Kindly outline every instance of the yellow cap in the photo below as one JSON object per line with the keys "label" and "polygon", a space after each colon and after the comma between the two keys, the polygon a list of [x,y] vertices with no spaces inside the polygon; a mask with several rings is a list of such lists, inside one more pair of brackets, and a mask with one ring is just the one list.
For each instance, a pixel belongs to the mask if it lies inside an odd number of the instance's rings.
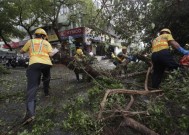
{"label": "yellow cap", "polygon": [[37,28],[39,29],[36,29],[35,34],[41,34],[46,36],[47,38],[47,34],[45,30],[41,28]]}
{"label": "yellow cap", "polygon": [[82,49],[77,49],[76,52],[78,55],[83,55],[83,53]]}
{"label": "yellow cap", "polygon": [[127,49],[127,47],[123,46],[122,45],[122,49]]}
{"label": "yellow cap", "polygon": [[171,31],[169,29],[165,28],[161,30],[160,33],[165,32],[169,32],[167,33],[171,34]]}

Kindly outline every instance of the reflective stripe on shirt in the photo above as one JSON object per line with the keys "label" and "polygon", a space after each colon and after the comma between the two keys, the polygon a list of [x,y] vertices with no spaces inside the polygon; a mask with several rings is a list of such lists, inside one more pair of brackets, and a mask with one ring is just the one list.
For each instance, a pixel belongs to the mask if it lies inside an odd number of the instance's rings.
{"label": "reflective stripe on shirt", "polygon": [[[43,56],[48,56],[49,57],[48,53],[45,52],[43,48],[43,41],[45,40],[41,40],[40,44],[39,42],[40,41],[36,39],[32,39],[31,42],[31,46],[30,55],[33,56],[38,56],[36,55]],[[38,51],[36,48],[37,44],[38,46]]]}
{"label": "reflective stripe on shirt", "polygon": [[164,49],[169,49],[168,41],[164,39],[163,39],[160,37],[157,38],[159,39],[155,39],[152,46],[152,52],[156,52],[160,51]]}

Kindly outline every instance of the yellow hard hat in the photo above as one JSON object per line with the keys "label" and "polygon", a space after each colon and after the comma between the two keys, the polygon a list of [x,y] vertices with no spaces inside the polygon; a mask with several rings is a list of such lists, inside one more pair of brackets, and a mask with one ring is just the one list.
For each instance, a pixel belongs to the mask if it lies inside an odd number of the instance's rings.
{"label": "yellow hard hat", "polygon": [[160,33],[165,32],[169,32],[167,33],[171,34],[171,31],[169,29],[165,28],[161,30]]}
{"label": "yellow hard hat", "polygon": [[37,28],[39,29],[36,29],[35,34],[41,34],[46,36],[47,38],[47,34],[45,30],[41,28]]}
{"label": "yellow hard hat", "polygon": [[127,49],[127,47],[123,46],[122,45],[122,49]]}
{"label": "yellow hard hat", "polygon": [[77,49],[76,52],[78,55],[82,55],[83,53],[82,49]]}

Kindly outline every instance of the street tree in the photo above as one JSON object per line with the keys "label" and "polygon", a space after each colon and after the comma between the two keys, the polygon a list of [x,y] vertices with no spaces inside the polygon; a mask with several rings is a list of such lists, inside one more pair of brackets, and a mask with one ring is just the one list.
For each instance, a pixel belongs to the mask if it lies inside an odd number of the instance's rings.
{"label": "street tree", "polygon": [[115,1],[109,0],[103,0],[102,3],[102,7],[99,11],[99,19],[100,17],[102,21],[97,22],[98,24],[99,22],[102,29],[103,27],[105,32],[106,31],[109,29],[113,29],[114,30],[116,34],[118,39],[124,39],[127,44],[128,45],[134,43],[139,43],[140,41],[141,34],[143,34],[141,31],[145,29],[145,25],[142,24],[146,22],[145,17],[149,10],[148,7],[148,3],[150,3],[146,0],[139,0],[135,1],[131,0],[113,0]]}
{"label": "street tree", "polygon": [[[92,13],[93,9],[92,1],[90,0],[84,1],[86,0],[52,0],[41,0],[40,8],[42,9],[43,14],[42,19],[42,23],[47,26],[51,26],[56,34],[59,40],[60,41],[61,41],[61,37],[59,34],[59,29],[61,29],[63,27],[67,27],[71,25],[72,24],[76,24],[79,26],[86,26],[89,21],[90,23],[90,17],[93,12]],[[59,21],[60,19],[62,19],[60,24]],[[64,18],[61,18],[62,17]]]}
{"label": "street tree", "polygon": [[101,23],[101,28],[104,28],[106,30],[111,27],[114,29],[119,38],[125,40],[128,46],[133,43],[139,46],[138,43],[142,42],[146,44],[147,50],[149,50],[151,42],[156,36],[159,30],[165,27],[171,29],[173,36],[182,46],[188,42],[188,35],[189,35],[187,30],[189,26],[188,25],[189,20],[187,16],[189,15],[189,11],[187,9],[189,5],[189,0],[171,0],[169,1],[161,0],[114,0],[102,0],[102,8],[98,14],[101,21],[94,23]]}
{"label": "street tree", "polygon": [[161,0],[152,0],[149,4],[149,11],[146,17],[147,17],[146,20],[148,20],[149,24],[153,23],[154,25],[154,27],[152,28],[148,27],[145,32],[146,32],[146,36],[145,41],[148,41],[152,39],[158,31],[165,27],[170,29],[172,32],[173,37],[183,46],[184,46],[184,44],[188,43],[188,37],[189,33],[187,29],[189,28],[189,17],[188,19],[189,13],[188,9],[189,3],[189,1],[187,0],[171,0],[167,1]]}
{"label": "street tree", "polygon": [[41,9],[39,7],[40,1],[36,0],[15,0],[13,1],[12,2],[13,6],[16,16],[17,16],[15,20],[14,21],[14,25],[20,26],[26,31],[30,38],[31,40],[32,38],[32,31],[35,27],[39,27],[41,23]]}
{"label": "street tree", "polygon": [[10,3],[6,0],[1,0],[0,3],[0,17],[1,15],[0,20],[0,36],[5,44],[12,52],[12,49],[10,45],[7,43],[12,40],[11,39],[11,38],[18,37],[23,37],[23,35],[24,33],[18,29],[19,28],[15,25],[13,25],[13,23],[16,17],[12,3]]}

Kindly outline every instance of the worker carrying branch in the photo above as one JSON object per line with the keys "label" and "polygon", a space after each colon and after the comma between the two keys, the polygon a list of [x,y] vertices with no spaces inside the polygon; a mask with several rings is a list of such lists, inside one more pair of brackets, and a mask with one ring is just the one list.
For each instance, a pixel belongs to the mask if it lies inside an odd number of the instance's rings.
{"label": "worker carrying branch", "polygon": [[160,31],[160,35],[156,38],[153,40],[152,45],[152,60],[153,66],[152,83],[152,88],[158,89],[162,79],[163,74],[166,68],[169,70],[173,70],[179,68],[177,67],[181,67],[180,66],[174,59],[170,52],[169,48],[170,46],[176,49],[181,53],[184,55],[188,55],[189,53],[189,51],[181,47],[173,38],[170,30],[166,28],[165,28]]}
{"label": "worker carrying branch", "polygon": [[136,60],[133,56],[129,56],[126,54],[127,50],[127,49],[124,45],[122,48],[122,52],[119,52],[117,55],[117,56],[113,53],[111,54],[113,55],[111,55],[114,60],[113,59],[113,63],[116,67],[116,71],[117,69],[120,75],[122,74],[122,70],[123,70],[125,75],[127,72],[127,66],[130,61],[135,61]]}
{"label": "worker carrying branch", "polygon": [[83,69],[84,67],[83,68],[84,64],[84,63],[86,59],[86,57],[83,52],[81,48],[79,48],[76,50],[76,54],[74,56],[74,65],[75,67],[74,72],[76,76],[77,81],[80,81],[79,73],[80,74],[82,75],[82,79],[84,79],[84,75],[85,77]]}

